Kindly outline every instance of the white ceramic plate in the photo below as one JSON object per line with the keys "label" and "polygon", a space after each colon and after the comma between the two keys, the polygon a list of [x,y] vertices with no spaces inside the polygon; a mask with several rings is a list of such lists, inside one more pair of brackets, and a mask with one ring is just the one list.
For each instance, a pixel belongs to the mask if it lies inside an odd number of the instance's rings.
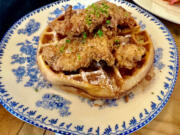
{"label": "white ceramic plate", "polygon": [[164,19],[175,23],[180,24],[180,7],[179,3],[178,5],[169,5],[168,2],[161,0],[133,0],[134,2],[148,11]]}
{"label": "white ceramic plate", "polygon": [[38,44],[39,36],[48,23],[53,19],[64,12],[62,9],[66,9],[70,3],[72,4],[74,9],[79,9],[84,8],[95,1],[75,0],[65,1],[58,1],[38,9],[28,14],[15,23],[8,31],[5,35],[0,44],[0,102],[10,113],[24,121],[39,127],[53,131],[62,134],[93,134],[128,134],[133,132],[144,126],[152,120],[162,109],[167,102],[173,90],[177,76],[178,66],[178,59],[176,46],[172,37],[168,30],[160,21],[150,14],[138,7],[125,1],[110,1],[125,8],[130,11],[140,25],[142,29],[146,29],[151,36],[155,49],[154,69],[155,76],[149,85],[143,90],[140,88],[136,91],[130,94],[130,99],[127,104],[123,99],[117,100],[109,100],[99,101],[108,104],[101,107],[94,106],[97,102],[81,98],[75,95],[70,94],[57,89],[53,86],[44,80],[39,71],[36,64],[36,52]]}

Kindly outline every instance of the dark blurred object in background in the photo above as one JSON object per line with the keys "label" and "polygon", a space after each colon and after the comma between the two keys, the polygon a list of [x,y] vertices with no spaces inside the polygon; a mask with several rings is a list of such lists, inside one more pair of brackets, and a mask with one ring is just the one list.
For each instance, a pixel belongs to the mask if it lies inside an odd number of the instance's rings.
{"label": "dark blurred object in background", "polygon": [[0,0],[0,40],[8,29],[10,27],[18,20],[26,14],[34,10],[35,9],[52,2],[57,1],[55,0]]}

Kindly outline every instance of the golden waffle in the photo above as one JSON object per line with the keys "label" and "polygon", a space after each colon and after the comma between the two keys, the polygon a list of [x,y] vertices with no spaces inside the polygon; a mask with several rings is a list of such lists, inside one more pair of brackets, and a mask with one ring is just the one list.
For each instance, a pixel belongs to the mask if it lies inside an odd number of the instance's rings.
{"label": "golden waffle", "polygon": [[97,69],[93,71],[83,71],[83,69],[82,68],[78,74],[67,75],[63,72],[57,73],[52,70],[51,69],[43,60],[42,56],[41,55],[41,48],[44,46],[52,45],[56,45],[59,41],[58,36],[57,36],[55,31],[53,31],[48,26],[42,34],[40,38],[37,56],[37,60],[39,67],[40,70],[47,80],[51,82],[52,84],[57,85],[62,89],[82,96],[92,98],[90,99],[107,98],[118,98],[124,95],[141,81],[146,75],[151,68],[151,67],[153,63],[154,55],[154,51],[152,43],[150,38],[146,31],[139,31],[137,30],[131,33],[133,40],[139,44],[142,44],[146,49],[146,54],[142,61],[138,64],[141,65],[137,68],[132,70],[123,69],[119,69],[115,66],[112,67],[106,71],[99,65]]}
{"label": "golden waffle", "polygon": [[[37,54],[37,62],[40,70],[46,79],[53,84],[58,86],[62,89],[72,93],[76,94],[93,99],[101,99],[105,98],[108,99],[115,98],[119,98],[124,95],[125,95],[134,87],[145,78],[145,77],[150,70],[153,64],[154,56],[154,49],[150,37],[146,31],[141,31],[139,26],[136,22],[133,27],[129,27],[119,28],[117,32],[119,35],[131,37],[129,42],[145,48],[145,54],[142,58],[142,60],[137,62],[135,68],[130,69],[118,67],[115,63],[113,66],[108,66],[104,67],[100,62],[95,62],[95,68],[90,66],[87,68],[80,68],[74,72],[70,72],[60,70],[59,72],[55,71],[47,64],[43,58],[42,53],[43,47],[48,46],[56,46],[64,41],[63,37],[59,34],[57,34],[55,30],[49,25],[46,28],[41,35],[40,38]],[[51,24],[57,21],[62,21],[67,13],[65,13],[53,21]],[[114,56],[113,50],[112,53]],[[123,43],[126,44],[128,43]]]}

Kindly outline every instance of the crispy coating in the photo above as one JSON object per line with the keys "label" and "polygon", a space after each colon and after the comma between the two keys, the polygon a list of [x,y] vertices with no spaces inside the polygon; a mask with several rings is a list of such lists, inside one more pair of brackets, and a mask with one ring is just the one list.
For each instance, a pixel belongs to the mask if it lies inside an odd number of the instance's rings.
{"label": "crispy coating", "polygon": [[125,35],[118,35],[118,31],[122,28],[130,28],[135,27],[136,23],[130,13],[121,7],[106,1],[102,0],[95,3],[84,9],[76,11],[72,10],[72,6],[69,6],[65,13],[59,17],[48,26],[56,32],[56,34],[63,38],[57,40],[61,41],[55,46],[50,45],[43,47],[41,52],[44,60],[54,71],[75,71],[81,68],[85,68],[89,67],[92,61],[100,62],[101,60],[106,62],[107,66],[111,66],[115,65],[120,68],[132,69],[136,67],[138,61],[142,60],[143,55],[145,55],[145,48],[137,45],[132,42],[131,38],[131,34]]}
{"label": "crispy coating", "polygon": [[81,34],[81,33],[85,31],[89,33],[92,33],[94,29],[106,22],[107,18],[111,23],[110,22],[109,27],[113,28],[116,32],[118,24],[120,26],[127,26],[131,28],[136,24],[135,20],[132,18],[129,12],[125,10],[121,7],[109,2],[103,0],[98,2],[97,2],[88,7],[88,8],[76,11],[74,11],[72,10],[72,6],[69,6],[64,15],[62,15],[54,21],[53,22],[49,24],[51,28],[55,30],[58,33],[64,36],[77,36]]}
{"label": "crispy coating", "polygon": [[135,67],[136,67],[137,62],[142,60],[143,55],[145,55],[145,51],[146,51],[144,47],[143,46],[139,46],[135,44],[125,44],[127,45],[122,45],[117,49],[115,53],[115,57],[117,61],[117,64],[116,64],[119,68],[123,68],[132,69]]}
{"label": "crispy coating", "polygon": [[[87,39],[87,41],[83,42],[79,42],[78,40],[74,39],[74,41],[70,41],[73,43],[68,43],[64,45],[63,44],[56,46],[47,46],[42,48],[42,53],[41,51],[44,60],[50,65],[53,70],[58,71],[74,71],[80,68],[84,68],[89,66],[93,60],[97,61],[98,63],[100,60],[104,60],[109,66],[112,66],[114,64],[114,60],[115,61],[111,51],[112,51],[112,48],[113,44],[111,40],[107,40],[109,39],[105,36],[101,37],[96,37],[91,39]],[[63,47],[63,51],[62,49]]]}

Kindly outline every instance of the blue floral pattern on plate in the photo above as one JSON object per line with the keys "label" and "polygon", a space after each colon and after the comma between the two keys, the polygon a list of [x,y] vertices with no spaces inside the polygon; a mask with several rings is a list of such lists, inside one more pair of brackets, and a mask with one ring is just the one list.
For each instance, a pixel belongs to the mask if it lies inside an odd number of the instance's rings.
{"label": "blue floral pattern on plate", "polygon": [[[69,6],[69,4],[65,4],[67,5],[62,6],[63,10],[62,9],[56,8],[54,11],[50,12],[50,16],[48,18],[48,23],[55,19],[56,18],[64,12],[62,11],[65,11]],[[77,4],[72,7],[74,10],[79,9],[84,9],[85,7],[85,6],[78,2]]]}
{"label": "blue floral pattern on plate", "polygon": [[79,9],[84,9],[85,7],[85,5],[82,5],[82,4],[78,2],[77,4],[73,6],[73,9],[76,9],[74,10]]}
{"label": "blue floral pattern on plate", "polygon": [[30,19],[30,20],[26,26],[27,27],[23,29],[19,29],[18,32],[18,34],[28,34],[26,35],[30,36],[35,33],[35,32],[39,30],[40,26],[40,23],[39,22],[35,22],[35,20],[34,19]]}
{"label": "blue floral pattern on plate", "polygon": [[58,8],[57,8],[52,12],[50,12],[50,16],[48,18],[48,23],[52,21],[56,18],[61,14],[62,14],[63,11]]}
{"label": "blue floral pattern on plate", "polygon": [[51,110],[55,109],[59,110],[59,112],[60,116],[65,117],[63,116],[68,116],[72,113],[70,112],[69,111],[69,106],[71,103],[70,101],[65,99],[62,97],[58,95],[52,94],[45,94],[42,98],[42,100],[37,101],[36,104],[37,107],[41,107],[45,109]]}
{"label": "blue floral pattern on plate", "polygon": [[164,68],[165,64],[162,63],[161,60],[163,56],[162,57],[163,53],[163,49],[161,48],[157,48],[155,51],[154,63],[154,67],[158,68],[160,70]]}
{"label": "blue floral pattern on plate", "polygon": [[146,26],[141,19],[139,22],[139,25],[143,31],[146,27]]}
{"label": "blue floral pattern on plate", "polygon": [[[7,43],[11,42],[14,37],[18,39],[19,37],[18,35],[14,36],[13,34],[16,33],[19,28],[22,28],[21,25],[24,20],[34,18],[34,17],[42,23],[47,23],[40,20],[37,16],[47,10],[48,14],[60,6],[58,5],[64,2],[63,6],[69,4],[65,2],[70,0],[63,1],[58,1],[36,10],[25,16],[12,26],[3,39],[0,44],[0,66],[0,75],[0,101],[3,106],[10,112],[17,117],[25,121],[34,125],[57,133],[64,134],[83,134],[81,135],[90,134],[92,135],[97,134],[97,135],[104,134],[129,134],[135,131],[144,126],[148,123],[160,112],[167,102],[173,90],[177,76],[178,68],[178,58],[176,46],[174,41],[171,35],[167,29],[160,21],[150,14],[138,7],[132,4],[122,0],[114,0],[114,2],[118,3],[127,8],[131,9],[135,12],[139,14],[145,20],[155,28],[159,31],[162,37],[160,38],[166,41],[166,48],[168,51],[169,59],[161,59],[161,62],[167,61],[166,62],[167,69],[166,67],[167,72],[157,73],[160,74],[165,73],[166,75],[164,79],[160,84],[162,87],[162,89],[156,89],[155,88],[156,92],[149,101],[140,111],[136,112],[136,115],[132,115],[129,117],[117,122],[107,124],[103,126],[101,125],[89,125],[86,123],[80,124],[73,119],[72,121],[68,121],[64,118],[59,119],[53,115],[49,115],[47,112],[45,113],[39,109],[41,107],[34,107],[34,103],[32,106],[23,101],[16,95],[6,86],[8,85],[7,80],[5,83],[3,79],[7,77],[7,73],[13,73],[11,72],[3,72],[4,70],[3,65],[2,61],[8,50],[4,50],[10,45]],[[22,49],[22,52],[20,51],[21,45],[17,46],[20,53],[10,54],[14,52],[8,52],[12,57],[12,64],[17,66],[12,66],[14,70],[13,74],[17,74],[16,78],[17,84],[19,80],[22,84],[24,77],[30,78],[26,75],[34,76],[31,72],[27,73],[27,68],[26,64],[28,64],[27,59],[21,58],[22,57],[28,57],[30,52],[26,49]],[[71,100],[72,114],[65,118],[70,120],[74,113],[73,107],[78,107],[74,105],[73,97]],[[36,101],[44,101],[39,99],[43,97],[44,93],[41,91],[32,98],[35,98],[38,94],[40,95]],[[29,36],[25,34],[20,36],[29,37],[27,41],[34,43],[33,37]],[[107,108],[111,110],[111,109],[115,110],[118,108]],[[56,108],[51,111],[56,113]],[[82,0],[82,3],[88,3],[89,1],[85,2]],[[98,112],[105,110],[106,109],[101,109],[103,110],[98,110]],[[21,92],[24,92],[23,86]],[[96,110],[91,108],[90,108],[91,111]],[[23,44],[27,44],[25,40]],[[80,101],[77,98],[76,102]],[[48,18],[44,19],[48,21]],[[162,46],[164,50],[165,46]],[[37,73],[34,71],[33,69],[33,73]],[[82,111],[79,111],[78,113],[78,114]],[[33,88],[37,85],[33,86]],[[17,70],[18,72],[14,71]]]}
{"label": "blue floral pattern on plate", "polygon": [[47,82],[40,73],[40,72],[38,69],[36,62],[36,53],[39,40],[39,38],[38,36],[34,36],[32,40],[32,41],[27,40],[23,42],[21,42],[16,44],[20,51],[19,51],[20,53],[11,55],[11,60],[12,58],[11,64],[17,64],[19,65],[18,68],[13,68],[12,71],[16,77],[17,79],[17,83],[18,83],[22,82],[24,78],[28,79],[28,81],[23,85],[26,87],[32,87],[36,90],[43,88],[50,88],[52,85]]}

